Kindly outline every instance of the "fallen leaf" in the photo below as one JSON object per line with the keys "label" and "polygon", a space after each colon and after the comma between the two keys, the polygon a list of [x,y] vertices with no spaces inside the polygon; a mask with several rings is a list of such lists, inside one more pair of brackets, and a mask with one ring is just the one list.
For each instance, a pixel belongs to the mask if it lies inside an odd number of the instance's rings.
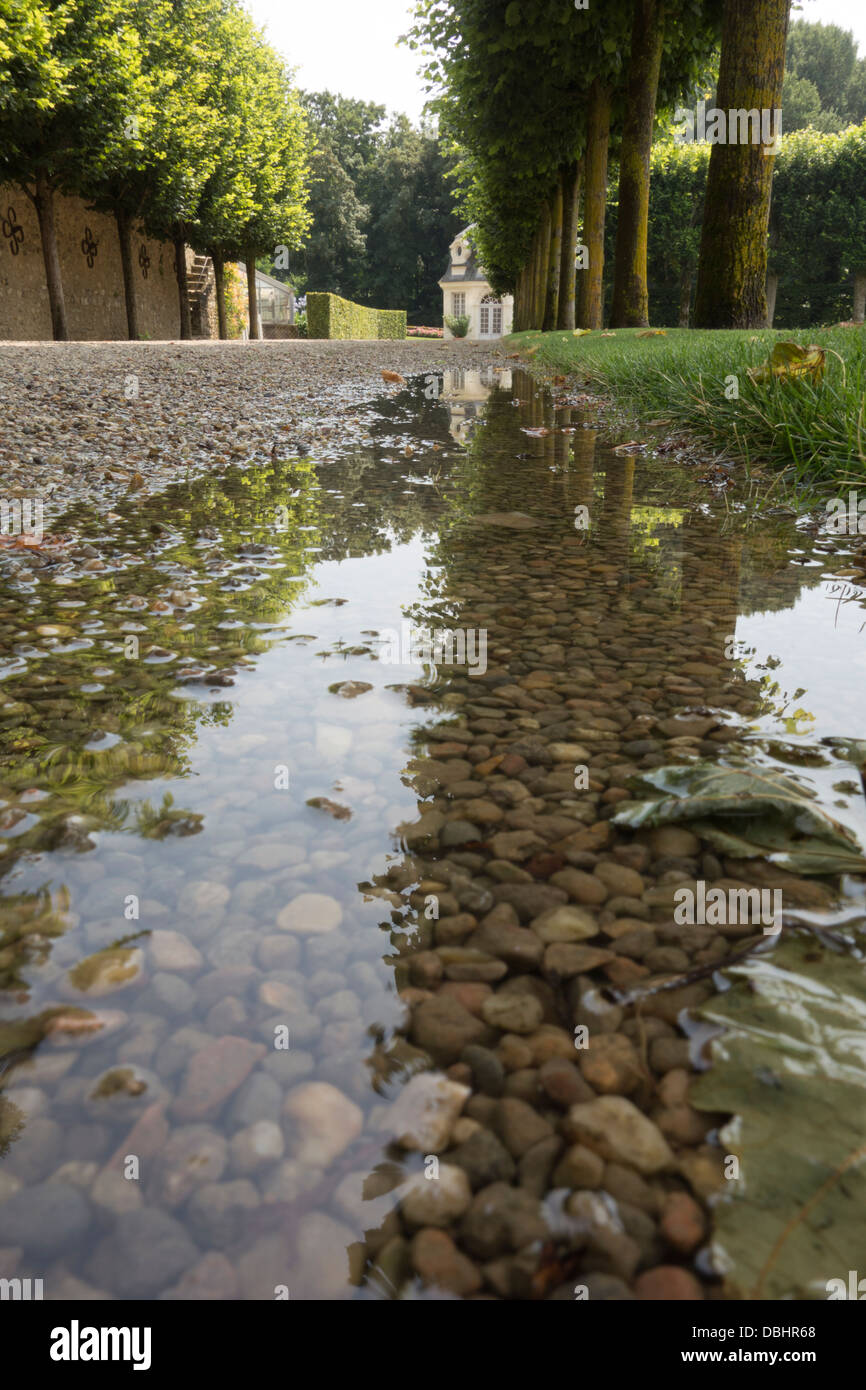
{"label": "fallen leaf", "polygon": [[769,361],[759,367],[746,369],[750,379],[757,382],[767,381],[776,378],[780,379],[802,377],[807,377],[814,382],[820,382],[824,375],[826,356],[824,349],[818,345],[813,344],[805,348],[792,341],[783,341],[775,344]]}
{"label": "fallen leaf", "polygon": [[738,858],[762,858],[800,875],[862,873],[866,870],[866,857],[852,832],[828,814],[807,785],[774,771],[700,762],[686,765],[658,768],[641,775],[641,780],[663,794],[655,801],[636,801],[613,816],[614,823],[636,829],[689,822],[697,835],[726,854]]}
{"label": "fallen leaf", "polygon": [[386,382],[406,385],[406,380],[402,375],[393,371],[382,369],[381,373],[382,379]]}
{"label": "fallen leaf", "polygon": [[650,329],[638,334],[638,338],[646,338],[652,336],[666,336],[666,330],[660,329]]}

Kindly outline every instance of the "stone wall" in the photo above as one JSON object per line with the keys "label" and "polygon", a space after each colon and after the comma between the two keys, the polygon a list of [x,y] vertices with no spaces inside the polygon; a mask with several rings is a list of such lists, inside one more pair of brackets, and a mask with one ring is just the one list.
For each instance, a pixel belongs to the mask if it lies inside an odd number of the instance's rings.
{"label": "stone wall", "polygon": [[295,339],[300,337],[300,331],[297,325],[269,323],[262,323],[263,338],[267,339],[282,340]]}
{"label": "stone wall", "polygon": [[[89,210],[85,202],[76,198],[56,198],[57,235],[70,337],[79,340],[116,340],[128,337],[119,243],[114,219]],[[52,338],[50,314],[37,216],[32,204],[20,189],[0,186],[0,340],[39,340]],[[132,249],[141,334],[152,339],[173,339],[179,336],[179,306],[173,245],[133,234]]]}

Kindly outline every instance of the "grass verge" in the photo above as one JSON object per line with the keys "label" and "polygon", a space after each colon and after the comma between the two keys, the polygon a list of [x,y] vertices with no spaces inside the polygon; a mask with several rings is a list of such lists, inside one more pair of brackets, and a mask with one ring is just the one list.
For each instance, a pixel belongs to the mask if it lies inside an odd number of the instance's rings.
{"label": "grass verge", "polygon": [[[770,330],[736,331],[669,329],[649,335],[647,330],[633,329],[575,335],[571,331],[529,332],[512,335],[502,343],[505,353],[517,352],[554,373],[573,374],[614,399],[619,409],[632,417],[661,421],[712,445],[719,453],[749,467],[764,463],[785,470],[789,482],[811,485],[866,482],[866,328],[851,327],[778,332]],[[790,376],[765,382],[752,381],[747,370],[767,363],[775,343],[783,341],[820,345],[826,352],[824,377],[820,382]]]}

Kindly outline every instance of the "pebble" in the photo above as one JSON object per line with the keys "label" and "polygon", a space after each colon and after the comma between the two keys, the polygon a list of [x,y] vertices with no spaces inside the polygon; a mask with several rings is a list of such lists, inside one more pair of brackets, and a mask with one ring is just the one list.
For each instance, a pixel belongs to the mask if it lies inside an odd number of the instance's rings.
{"label": "pebble", "polygon": [[229,1160],[232,1171],[242,1176],[250,1175],[268,1167],[282,1157],[284,1152],[284,1140],[282,1130],[275,1121],[262,1119],[257,1121],[235,1134],[230,1141],[229,1150]]}
{"label": "pebble", "polygon": [[86,1264],[85,1274],[96,1285],[126,1299],[146,1299],[155,1297],[168,1288],[197,1260],[199,1253],[180,1222],[167,1212],[154,1207],[146,1207],[139,1210],[118,1214],[112,1233],[102,1240]]}
{"label": "pebble", "polygon": [[466,1297],[478,1291],[483,1283],[482,1277],[474,1263],[461,1253],[452,1239],[443,1231],[435,1229],[424,1229],[417,1232],[411,1243],[410,1252],[411,1265],[426,1287],[441,1288],[460,1297]]}
{"label": "pebble", "polygon": [[617,1032],[592,1036],[588,1048],[577,1053],[582,1076],[595,1092],[605,1094],[630,1095],[637,1087],[643,1078],[644,1073],[638,1053],[627,1037]]}
{"label": "pebble", "polygon": [[444,995],[438,995],[422,1002],[412,1011],[411,1036],[417,1046],[427,1051],[437,1064],[447,1066],[459,1059],[464,1047],[473,1043],[484,1043],[488,1037],[488,1027],[471,1013],[455,998]]}
{"label": "pebble", "polygon": [[210,1039],[195,1052],[187,1066],[179,1092],[173,1106],[174,1113],[180,1119],[198,1119],[218,1111],[227,1098],[244,1082],[258,1060],[265,1056],[265,1047],[240,1037],[226,1036],[219,1039]]}
{"label": "pebble", "polygon": [[505,1097],[497,1103],[494,1122],[497,1135],[513,1158],[521,1158],[532,1146],[553,1135],[553,1127],[531,1105],[522,1100],[510,1097]]}
{"label": "pebble", "polygon": [[459,1220],[470,1206],[472,1195],[468,1177],[461,1167],[448,1163],[439,1163],[438,1176],[428,1178],[423,1172],[414,1175],[405,1182],[400,1190],[400,1207],[403,1218],[410,1229],[429,1226],[437,1228],[445,1227]]}
{"label": "pebble", "polygon": [[634,1285],[634,1294],[637,1299],[643,1301],[692,1301],[703,1300],[704,1292],[698,1280],[687,1270],[677,1266],[659,1266],[643,1271],[636,1279]]}
{"label": "pebble", "polygon": [[151,959],[158,970],[184,973],[198,971],[203,966],[203,958],[200,952],[184,934],[172,930],[156,929],[151,932],[148,943]]}
{"label": "pebble", "polygon": [[659,1128],[629,1100],[619,1095],[609,1095],[574,1106],[569,1110],[564,1127],[567,1137],[573,1141],[586,1143],[604,1158],[634,1167],[641,1173],[654,1173],[676,1167],[675,1159]]}
{"label": "pebble", "polygon": [[278,915],[276,925],[281,930],[303,936],[314,936],[329,933],[337,929],[343,921],[343,910],[339,903],[329,895],[317,893],[303,893],[292,900]]}
{"label": "pebble", "polygon": [[544,1009],[541,1003],[531,995],[523,995],[498,993],[490,995],[482,1004],[481,1014],[485,1022],[494,1028],[520,1035],[533,1033],[542,1021]]}
{"label": "pebble", "polygon": [[360,1135],[363,1125],[363,1116],[359,1107],[334,1086],[324,1082],[313,1081],[296,1088],[287,1095],[284,1107],[284,1114],[289,1124],[289,1140],[298,1163],[308,1167],[324,1167],[335,1159]]}
{"label": "pebble", "polygon": [[45,1257],[65,1250],[83,1241],[91,1222],[91,1206],[78,1187],[68,1182],[44,1182],[22,1187],[8,1195],[0,1206],[0,1246],[20,1246],[31,1255]]}
{"label": "pebble", "polygon": [[409,1079],[383,1121],[383,1126],[391,1133],[402,1148],[428,1153],[438,1153],[447,1147],[458,1117],[471,1092],[470,1088],[431,1073],[422,1073]]}
{"label": "pebble", "polygon": [[583,909],[569,905],[563,905],[549,909],[534,919],[531,924],[532,929],[545,944],[579,942],[596,936],[600,930],[596,919]]}

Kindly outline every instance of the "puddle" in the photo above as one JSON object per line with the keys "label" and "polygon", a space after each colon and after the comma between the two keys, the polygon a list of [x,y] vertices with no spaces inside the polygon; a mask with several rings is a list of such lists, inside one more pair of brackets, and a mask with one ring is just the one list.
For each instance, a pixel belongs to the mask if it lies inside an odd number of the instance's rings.
{"label": "puddle", "polygon": [[[671,1193],[708,1193],[689,1174],[716,1161],[677,1088],[691,1053],[677,1011],[713,993],[711,982],[654,996],[645,1018],[603,1022],[605,991],[722,962],[750,931],[673,930],[665,893],[685,875],[722,880],[731,869],[686,829],[634,836],[610,824],[634,774],[687,757],[718,757],[738,738],[762,764],[807,772],[833,816],[864,834],[859,769],[824,739],[866,737],[859,700],[866,647],[864,561],[786,515],[760,515],[664,457],[615,454],[584,404],[555,406],[522,373],[465,371],[417,379],[367,412],[368,441],[323,460],[228,470],[117,508],[116,522],[72,512],[79,544],[3,553],[0,611],[0,1277],[43,1277],[46,1298],[80,1297],[85,1287],[118,1298],[421,1297],[439,1279],[453,1296],[571,1297],[577,1272],[630,1285],[638,1271],[673,1263],[707,1283],[703,1232],[671,1254],[661,1211]],[[578,1127],[561,1138],[567,1107],[612,1093],[648,1110],[675,1162],[593,1150]],[[572,1030],[587,1021],[627,1043],[600,1068],[576,1068]],[[838,896],[823,880],[796,881],[791,906],[822,911]],[[450,1076],[441,1093],[407,1081],[433,1063]],[[686,710],[685,742],[662,725]],[[499,1183],[486,1215],[475,1194]],[[418,1098],[412,1116],[393,1107],[407,1093]],[[553,1196],[575,1188],[566,1216]]]}

